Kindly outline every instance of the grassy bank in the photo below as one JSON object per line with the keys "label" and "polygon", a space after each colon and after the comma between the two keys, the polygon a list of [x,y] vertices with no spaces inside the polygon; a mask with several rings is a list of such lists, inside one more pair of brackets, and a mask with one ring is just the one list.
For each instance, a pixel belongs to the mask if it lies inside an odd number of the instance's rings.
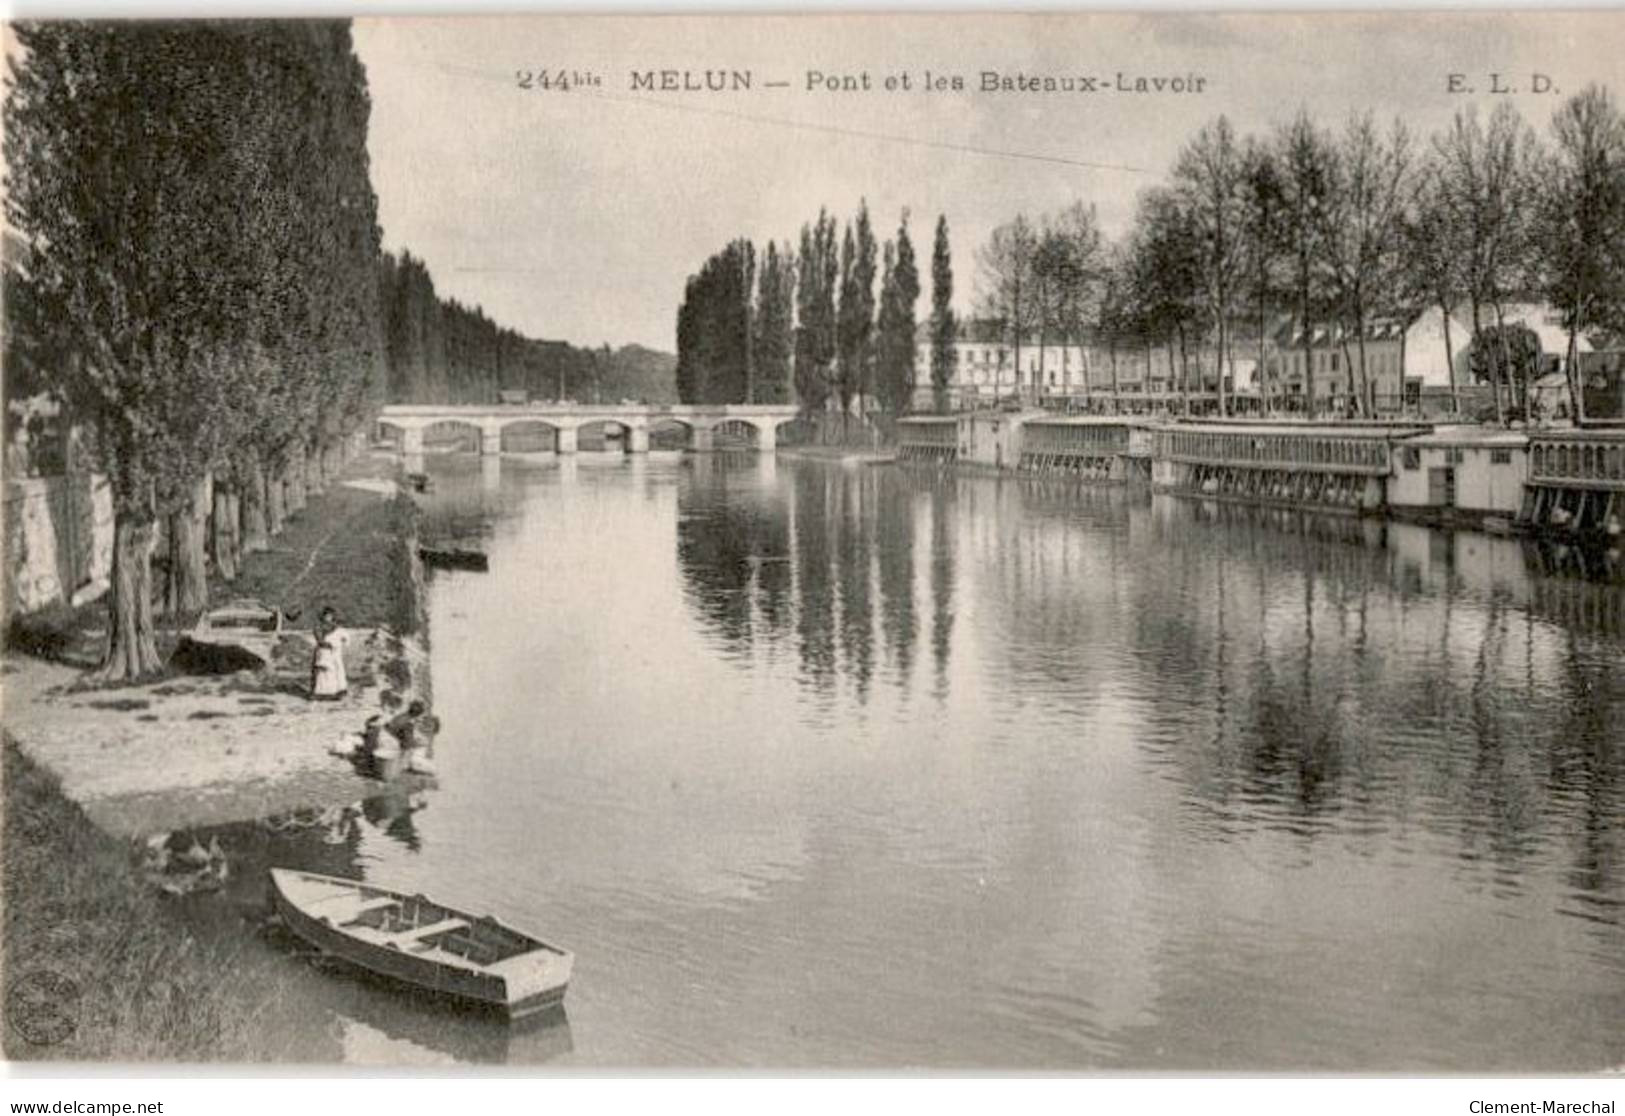
{"label": "grassy bank", "polygon": [[[238,977],[233,945],[204,946],[138,876],[131,847],[102,833],[61,792],[55,780],[26,759],[8,736],[3,746],[4,821],[0,860],[3,869],[3,952],[6,998],[5,1055],[12,1060],[253,1060],[256,1055],[249,1045],[252,1016],[279,990]],[[47,987],[78,989],[77,1001],[70,995],[49,1005],[47,1015],[72,1021],[72,1030],[62,1041],[41,1045],[25,1037],[51,1028],[29,1027],[27,989],[41,973],[52,975]]]}
{"label": "grassy bank", "polygon": [[411,566],[411,543],[416,537],[416,508],[406,495],[381,496],[377,487],[392,482],[396,466],[393,459],[362,457],[346,471],[345,479],[369,484],[366,488],[336,482],[308,503],[272,542],[269,550],[246,556],[238,579],[230,584],[212,584],[212,597],[252,597],[280,606],[286,614],[298,616],[295,627],[309,627],[321,607],[332,604],[346,627],[388,627],[400,636],[416,633],[422,625],[418,575]]}

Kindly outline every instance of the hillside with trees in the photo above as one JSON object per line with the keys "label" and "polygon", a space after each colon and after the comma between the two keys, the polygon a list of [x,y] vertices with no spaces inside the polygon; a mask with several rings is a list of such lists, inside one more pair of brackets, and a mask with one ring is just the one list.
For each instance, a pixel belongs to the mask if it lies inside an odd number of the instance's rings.
{"label": "hillside with trees", "polygon": [[531,399],[573,399],[582,402],[646,399],[654,403],[674,401],[676,358],[641,346],[582,348],[563,342],[529,338],[490,319],[481,308],[440,296],[425,262],[405,252],[382,254],[378,267],[378,283],[384,316],[388,377],[386,397],[389,402],[470,404],[495,403],[501,391],[524,391]]}

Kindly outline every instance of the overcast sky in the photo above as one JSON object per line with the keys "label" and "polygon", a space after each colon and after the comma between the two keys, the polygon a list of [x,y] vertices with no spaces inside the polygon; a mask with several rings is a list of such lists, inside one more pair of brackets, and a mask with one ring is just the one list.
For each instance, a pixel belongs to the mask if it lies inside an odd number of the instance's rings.
{"label": "overcast sky", "polygon": [[[425,258],[441,293],[482,305],[495,320],[537,337],[673,349],[675,312],[686,276],[731,238],[792,240],[822,205],[847,218],[866,197],[879,235],[890,236],[904,207],[922,260],[939,213],[951,223],[958,305],[972,305],[975,249],[994,226],[1021,210],[1034,215],[1081,199],[1095,204],[1109,233],[1125,229],[1138,190],[1161,181],[1182,143],[1205,121],[1224,112],[1242,132],[1269,128],[1304,107],[1328,125],[1367,108],[1430,134],[1460,108],[1511,100],[1542,133],[1563,96],[1595,80],[1625,93],[1625,13],[1388,13],[1366,15],[690,16],[400,18],[357,20],[354,37],[372,89],[371,152],[386,246]],[[981,93],[981,72],[1092,77],[1108,87],[1140,77],[1202,77],[1203,93]],[[750,71],[753,87],[740,93],[633,91],[632,73],[665,69]],[[602,85],[563,92],[519,89],[516,71],[596,73]],[[807,91],[810,71],[870,77],[870,92]],[[926,71],[965,79],[961,92],[922,91]],[[885,77],[907,73],[912,89],[887,92]],[[1531,92],[1536,72],[1549,76],[1552,92]],[[1491,72],[1516,94],[1491,94]],[[1452,72],[1474,93],[1448,92]]]}

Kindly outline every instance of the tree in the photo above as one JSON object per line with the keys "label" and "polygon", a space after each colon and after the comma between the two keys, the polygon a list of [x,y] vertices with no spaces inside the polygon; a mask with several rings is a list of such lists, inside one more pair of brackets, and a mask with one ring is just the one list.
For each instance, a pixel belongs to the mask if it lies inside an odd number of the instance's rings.
{"label": "tree", "polygon": [[[1411,161],[1410,138],[1402,123],[1396,120],[1386,138],[1380,135],[1369,112],[1351,117],[1338,145],[1328,202],[1321,210],[1321,241],[1344,327],[1344,359],[1349,368],[1350,387],[1360,411],[1366,412],[1372,404],[1366,352],[1367,325],[1374,302],[1386,302],[1392,307],[1401,272],[1402,221]],[[1354,362],[1347,351],[1347,337],[1352,332],[1358,348],[1359,388],[1354,390]]]}
{"label": "tree", "polygon": [[755,281],[755,248],[749,241],[740,238],[706,260],[699,273],[689,279],[678,321],[678,382],[680,398],[690,402],[738,403],[751,401],[753,370],[752,305]]}
{"label": "tree", "polygon": [[[1134,300],[1135,288],[1134,259],[1130,245],[1112,249],[1103,267],[1099,299],[1096,308],[1095,328],[1107,339],[1111,381],[1112,411],[1116,414],[1121,406],[1121,389],[1118,361],[1118,353],[1122,337],[1134,329],[1136,308]],[[1149,383],[1144,383],[1141,389],[1148,389]],[[1149,363],[1146,372],[1149,379]]]}
{"label": "tree", "polygon": [[1229,338],[1232,298],[1242,272],[1245,242],[1245,161],[1228,119],[1223,116],[1202,128],[1180,153],[1173,172],[1173,190],[1178,203],[1185,213],[1195,244],[1196,275],[1217,337],[1217,385],[1219,414],[1227,413],[1224,364],[1230,360]]}
{"label": "tree", "polygon": [[1462,292],[1462,268],[1454,251],[1440,167],[1431,158],[1419,171],[1412,189],[1411,203],[1403,219],[1402,239],[1406,265],[1402,274],[1404,295],[1415,306],[1435,305],[1441,314],[1452,414],[1460,411],[1459,387],[1456,379],[1455,350],[1452,335],[1452,314]]}
{"label": "tree", "polygon": [[[1170,349],[1170,367],[1179,367],[1178,384],[1185,410],[1189,412],[1188,334],[1201,317],[1202,295],[1198,239],[1187,212],[1172,192],[1161,187],[1143,191],[1138,200],[1134,230],[1129,244],[1131,301],[1136,329],[1146,340],[1162,339]],[[1173,360],[1174,344],[1178,345],[1178,361]],[[1149,378],[1151,360],[1147,355],[1147,374]]]}
{"label": "tree", "polygon": [[872,343],[875,309],[876,246],[866,204],[861,202],[856,220],[848,225],[843,239],[840,260],[840,294],[837,312],[838,362],[837,391],[844,424],[854,398],[864,399],[871,396]]}
{"label": "tree", "polygon": [[1315,410],[1313,355],[1314,320],[1322,286],[1322,215],[1332,184],[1335,156],[1330,139],[1313,123],[1306,112],[1301,112],[1275,136],[1276,160],[1280,170],[1287,250],[1291,266],[1304,370],[1305,411],[1312,416]]}
{"label": "tree", "polygon": [[[1443,205],[1449,216],[1447,227],[1451,232],[1451,250],[1462,265],[1462,280],[1471,308],[1474,338],[1483,329],[1482,310],[1486,304],[1494,308],[1497,325],[1504,327],[1504,304],[1527,276],[1531,208],[1527,197],[1534,138],[1514,108],[1504,102],[1493,112],[1486,129],[1473,109],[1458,110],[1448,131],[1433,139]],[[1498,421],[1506,413],[1499,385],[1508,381],[1504,370],[1493,377]]]}
{"label": "tree", "polygon": [[908,232],[908,213],[904,212],[894,241],[886,245],[885,257],[886,265],[877,327],[876,350],[876,390],[883,407],[893,415],[905,412],[912,404],[915,382],[915,306],[921,291],[914,250]]}
{"label": "tree", "polygon": [[795,282],[795,261],[786,243],[782,251],[770,241],[763,255],[754,325],[755,333],[754,353],[756,390],[755,401],[765,403],[784,403],[790,398],[793,349],[793,325]]}
{"label": "tree", "polygon": [[798,256],[796,351],[794,375],[797,396],[804,410],[810,413],[824,409],[833,385],[831,371],[837,349],[835,299],[839,262],[836,246],[836,221],[822,209],[815,223],[802,229],[801,250]]}
{"label": "tree", "polygon": [[1538,214],[1536,239],[1542,264],[1538,277],[1550,303],[1561,312],[1568,339],[1566,358],[1572,414],[1581,415],[1583,398],[1577,376],[1579,336],[1589,330],[1606,326],[1616,333],[1625,332],[1625,184],[1625,120],[1606,89],[1593,85],[1567,100],[1553,117],[1554,146],[1546,166]]}
{"label": "tree", "polygon": [[1527,408],[1535,380],[1539,377],[1542,351],[1538,336],[1524,325],[1513,323],[1505,326],[1496,325],[1487,327],[1474,337],[1469,349],[1468,364],[1473,376],[1483,382],[1493,384],[1499,392],[1503,378],[1510,398],[1523,399]]}
{"label": "tree", "polygon": [[[1064,345],[1070,343],[1086,353],[1084,342],[1091,324],[1097,319],[1106,267],[1105,244],[1094,207],[1079,201],[1060,211],[1050,223],[1050,234],[1054,242],[1054,258],[1046,263],[1053,289],[1052,300],[1055,320]],[[1085,395],[1090,391],[1088,359],[1086,355],[1081,373]]]}
{"label": "tree", "polygon": [[1025,215],[1018,215],[1015,219],[995,229],[988,242],[977,254],[979,302],[983,315],[999,324],[1014,350],[1016,386],[1021,387],[1021,348],[1023,340],[1038,324],[1038,306],[1033,294],[1034,279],[1033,274],[1038,237]]}
{"label": "tree", "polygon": [[234,142],[253,122],[241,119],[235,68],[240,58],[230,33],[208,24],[145,25],[42,23],[15,27],[23,55],[6,105],[7,219],[33,248],[24,279],[70,354],[62,368],[62,393],[95,428],[94,446],[113,493],[115,531],[106,678],[131,680],[159,669],[153,626],[150,558],[156,518],[185,508],[230,423],[228,388],[241,366],[225,357],[243,329],[241,309],[225,297],[241,279],[241,168],[233,162]]}
{"label": "tree", "polygon": [[1285,190],[1275,152],[1271,146],[1249,137],[1243,151],[1243,190],[1245,237],[1244,268],[1253,306],[1257,336],[1257,365],[1262,406],[1266,412],[1272,410],[1266,348],[1269,310],[1279,299],[1279,274],[1285,256],[1287,244],[1286,227]]}
{"label": "tree", "polygon": [[948,389],[953,379],[957,355],[956,345],[957,325],[952,307],[953,289],[953,275],[948,225],[945,215],[939,215],[934,242],[932,268],[932,310],[930,322],[931,354],[931,377],[934,407],[939,413],[946,410]]}

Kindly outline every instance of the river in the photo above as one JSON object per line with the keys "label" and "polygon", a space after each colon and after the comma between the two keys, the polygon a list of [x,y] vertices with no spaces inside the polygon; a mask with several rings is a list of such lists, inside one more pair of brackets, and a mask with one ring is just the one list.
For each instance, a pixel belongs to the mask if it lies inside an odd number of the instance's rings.
{"label": "river", "polygon": [[429,601],[439,780],[425,791],[385,793],[300,834],[255,837],[254,858],[392,881],[525,926],[578,952],[565,1012],[512,1033],[333,971],[310,970],[290,985],[302,1023],[269,1056],[352,1061],[512,1061],[556,1066],[1565,1071],[1625,1064],[1625,583],[1566,554],[1485,536],[1213,505],[1128,490],[773,458],[659,455],[432,459],[428,514],[485,522],[490,573],[434,573]]}

